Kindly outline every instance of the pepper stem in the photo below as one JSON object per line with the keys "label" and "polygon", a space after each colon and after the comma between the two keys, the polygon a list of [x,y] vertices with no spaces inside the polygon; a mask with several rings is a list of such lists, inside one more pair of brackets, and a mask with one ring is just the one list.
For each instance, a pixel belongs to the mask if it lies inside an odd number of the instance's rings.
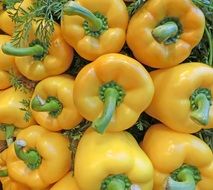
{"label": "pepper stem", "polygon": [[8,175],[8,170],[6,169],[2,170],[0,170],[0,177],[7,177]]}
{"label": "pepper stem", "polygon": [[112,88],[107,88],[104,94],[105,98],[104,104],[104,108],[102,116],[94,121],[93,124],[97,132],[103,134],[107,127],[109,123],[110,122],[114,112],[115,112],[117,100],[119,95],[117,90]]}
{"label": "pepper stem", "polygon": [[66,15],[78,15],[82,17],[90,23],[90,26],[93,31],[98,31],[102,29],[102,27],[103,23],[102,23],[101,19],[97,18],[92,12],[84,7],[73,1],[70,1],[66,3],[63,10]]}
{"label": "pepper stem", "polygon": [[9,55],[20,56],[38,56],[38,57],[43,55],[45,52],[44,48],[40,45],[39,44],[35,44],[35,45],[31,47],[21,48],[17,48],[13,46],[10,42],[6,42],[8,43],[3,44],[1,48],[4,53]]}
{"label": "pepper stem", "polygon": [[127,176],[122,174],[119,174],[115,175],[111,175],[105,178],[102,182],[101,186],[101,190],[123,190],[130,189],[131,185],[131,182]]}
{"label": "pepper stem", "polygon": [[6,125],[5,128],[5,134],[7,145],[8,146],[13,143],[13,138],[15,129],[14,125]]}
{"label": "pepper stem", "polygon": [[194,101],[198,108],[190,113],[190,115],[191,119],[192,119],[202,125],[207,125],[208,123],[209,117],[210,103],[206,96],[207,95],[200,93],[202,94],[198,94],[195,98]]}
{"label": "pepper stem", "polygon": [[168,178],[167,185],[167,190],[195,190],[196,188],[195,179],[194,181],[193,173],[188,169],[184,169],[178,173],[177,177],[179,181],[176,181],[170,177]]}
{"label": "pepper stem", "polygon": [[23,151],[23,148],[26,147],[26,142],[23,140],[16,140],[14,144],[14,146],[15,152],[18,158],[24,161],[27,166],[32,170],[39,168],[39,167],[41,163],[41,157],[37,151],[33,149],[29,149],[28,151]]}
{"label": "pepper stem", "polygon": [[34,111],[43,112],[48,112],[51,116],[55,117],[59,115],[61,112],[63,108],[61,107],[63,107],[61,102],[56,98],[55,97],[51,97],[51,96],[46,99],[47,100],[42,99],[39,95],[37,95],[32,99],[31,103],[31,107]]}
{"label": "pepper stem", "polygon": [[160,25],[153,29],[152,34],[156,41],[160,43],[167,41],[170,38],[175,37],[178,33],[178,26],[175,22],[171,21],[169,21],[165,23],[161,25]]}

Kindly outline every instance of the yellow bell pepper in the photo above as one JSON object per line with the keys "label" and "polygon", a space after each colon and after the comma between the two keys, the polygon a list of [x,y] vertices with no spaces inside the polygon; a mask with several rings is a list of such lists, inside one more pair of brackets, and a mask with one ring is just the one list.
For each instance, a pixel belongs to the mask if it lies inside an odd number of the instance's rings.
{"label": "yellow bell pepper", "polygon": [[183,0],[179,1],[167,0],[149,0],[133,15],[129,23],[127,32],[127,36],[126,40],[128,45],[132,51],[135,57],[142,63],[155,68],[161,68],[170,67],[178,64],[185,60],[190,54],[192,49],[199,43],[203,35],[205,26],[205,19],[204,15],[200,9],[195,6],[191,0]]}
{"label": "yellow bell pepper", "polygon": [[201,63],[185,63],[171,68],[153,71],[150,74],[153,80],[155,89],[155,93],[151,103],[147,109],[146,112],[153,117],[159,120],[163,123],[175,130],[182,132],[189,133],[193,133],[198,131],[203,128],[213,128],[213,110],[212,103],[213,81],[213,68],[205,64]]}
{"label": "yellow bell pepper", "polygon": [[68,173],[61,179],[50,188],[50,190],[69,190],[67,189],[74,190],[80,190],[78,186],[74,177],[70,171],[69,173]]}
{"label": "yellow bell pepper", "polygon": [[135,60],[127,56],[120,54],[108,54],[101,56],[93,62],[85,66],[77,75],[74,85],[74,102],[78,110],[83,117],[90,121],[93,121],[93,126],[99,133],[103,133],[107,129],[109,131],[121,131],[131,127],[136,122],[140,115],[149,105],[153,96],[154,88],[149,74],[141,64]]}
{"label": "yellow bell pepper", "polygon": [[[0,2],[0,30],[1,30],[10,35],[12,35],[14,31],[15,27],[15,24],[9,16],[8,12],[12,10],[8,9],[7,8],[8,4],[10,4],[13,2],[9,0],[2,0],[2,2]],[[26,10],[28,6],[29,7],[32,3],[32,1],[30,0],[24,0],[20,3],[16,3],[15,6],[17,9],[19,6],[23,9]]]}
{"label": "yellow bell pepper", "polygon": [[197,137],[190,134],[180,133],[174,131],[170,129],[162,124],[155,124],[148,129],[143,140],[140,144],[152,162],[155,170],[154,175],[154,190],[165,190],[165,185],[167,190],[212,190],[213,180],[213,155],[211,150],[206,143]]}
{"label": "yellow bell pepper", "polygon": [[35,118],[36,122],[47,129],[51,131],[58,131],[64,129],[70,129],[76,126],[81,122],[83,118],[78,112],[74,104],[73,99],[73,92],[74,80],[71,76],[67,75],[59,75],[57,76],[49,77],[39,82],[36,87],[33,94],[31,101],[31,107],[33,118]]}
{"label": "yellow bell pepper", "polygon": [[152,164],[149,159],[146,155],[140,148],[136,141],[130,133],[124,131],[115,133],[108,133],[100,134],[91,129],[90,129],[85,132],[80,141],[78,145],[77,150],[75,157],[74,176],[81,190],[120,190],[133,189],[152,190],[153,184],[153,169]]}
{"label": "yellow bell pepper", "polygon": [[[27,106],[22,102],[30,102],[30,99],[32,95],[29,91],[29,93],[25,93],[21,91],[17,90],[14,89],[16,88],[11,87],[7,89],[0,93],[0,123],[1,127],[4,127],[6,132],[6,136],[7,144],[11,144],[13,139],[13,135],[15,127],[20,128],[25,128],[35,123],[34,119],[30,116],[28,111],[27,111],[28,108],[24,107]],[[25,112],[24,109],[26,109],[26,110]]]}
{"label": "yellow bell pepper", "polygon": [[126,34],[126,30],[128,23],[128,14],[126,6],[123,0],[84,0],[78,0],[74,1],[70,1],[64,6],[63,15],[61,22],[61,26],[63,35],[66,41],[76,50],[79,55],[88,60],[93,61],[98,57],[104,54],[111,53],[115,53],[119,52],[122,48],[125,42]]}
{"label": "yellow bell pepper", "polygon": [[71,164],[71,153],[69,149],[69,140],[60,133],[51,132],[37,125],[33,125],[23,130],[18,134],[15,142],[9,146],[7,153],[7,167],[9,176],[15,180],[28,186],[33,189],[39,189],[46,188],[60,179],[70,170]]}
{"label": "yellow bell pepper", "polygon": [[0,155],[0,181],[2,185],[3,190],[31,190],[30,188],[25,185],[18,182],[14,180],[9,176],[8,175],[6,163],[6,158],[7,152],[6,154],[7,149],[3,151]]}
{"label": "yellow bell pepper", "polygon": [[15,64],[15,58],[16,57],[7,55],[2,52],[1,47],[4,43],[9,42],[11,39],[12,38],[8,35],[0,34],[0,82],[0,90],[5,89],[11,86],[11,84],[9,78],[9,74],[8,72],[12,71],[16,73],[17,73],[17,70]]}
{"label": "yellow bell pepper", "polygon": [[[15,61],[17,68],[20,72],[22,74],[27,78],[34,81],[38,81],[43,79],[49,76],[57,75],[62,73],[66,71],[69,67],[72,61],[73,57],[73,49],[65,41],[62,36],[60,28],[58,24],[54,24],[54,32],[51,38],[51,44],[49,48],[44,44],[38,40],[33,39],[29,46],[25,48],[19,48],[13,47],[11,43],[6,43],[2,46],[2,50],[5,54],[14,55],[16,56]],[[32,26],[32,31],[35,33],[37,26],[34,22]]]}

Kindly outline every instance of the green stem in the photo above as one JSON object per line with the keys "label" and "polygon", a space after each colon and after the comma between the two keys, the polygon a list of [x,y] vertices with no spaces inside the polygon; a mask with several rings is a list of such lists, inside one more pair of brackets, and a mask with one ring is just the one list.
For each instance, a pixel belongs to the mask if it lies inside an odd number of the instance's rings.
{"label": "green stem", "polygon": [[110,122],[114,112],[115,112],[117,102],[119,95],[119,94],[117,90],[113,88],[109,88],[105,90],[104,95],[105,99],[104,104],[104,109],[101,117],[97,119],[93,122],[93,125],[97,132],[103,134],[107,127]]}
{"label": "green stem", "polygon": [[15,152],[18,158],[24,161],[27,166],[32,170],[39,168],[39,167],[41,163],[41,157],[37,151],[33,149],[29,149],[28,151],[23,151],[23,148],[26,147],[26,142],[23,140],[16,140],[14,144],[14,146]]}
{"label": "green stem", "polygon": [[39,95],[37,95],[32,99],[31,103],[31,107],[34,111],[43,112],[47,112],[51,115],[56,116],[60,114],[62,110],[62,106],[63,107],[61,103],[57,98],[53,97],[48,97],[47,100],[42,99]]}
{"label": "green stem", "polygon": [[207,27],[208,26],[205,26],[205,30],[209,43],[209,55],[208,64],[211,66],[213,66],[213,42],[211,34]]}
{"label": "green stem", "polygon": [[37,44],[31,47],[23,48],[18,48],[14,47],[11,43],[7,42],[8,43],[3,44],[1,48],[4,53],[9,55],[20,56],[41,56],[43,55],[45,51],[43,47],[41,45]]}
{"label": "green stem", "polygon": [[97,31],[101,30],[103,26],[102,26],[103,24],[101,20],[102,19],[97,18],[91,11],[83,7],[77,3],[73,1],[69,1],[69,2],[65,4],[63,11],[64,11],[64,14],[69,15],[78,15],[82,17],[90,23],[90,27],[91,27],[93,31]]}
{"label": "green stem", "polygon": [[110,182],[107,187],[106,190],[125,190],[126,189],[125,186],[125,182],[121,181],[123,180],[118,179],[114,179],[111,181]]}
{"label": "green stem", "polygon": [[194,101],[198,108],[190,113],[190,115],[191,119],[195,120],[197,122],[202,125],[207,125],[208,123],[209,118],[209,114],[210,106],[211,106],[209,101],[205,94],[199,93],[201,94],[199,94],[195,97]]}
{"label": "green stem", "polygon": [[171,21],[169,21],[165,23],[161,25],[160,25],[153,29],[152,34],[156,41],[158,41],[160,43],[164,42],[170,38],[175,37],[178,33],[178,26],[175,22]]}
{"label": "green stem", "polygon": [[7,177],[8,175],[8,170],[6,169],[2,170],[0,170],[0,177]]}
{"label": "green stem", "polygon": [[196,188],[196,183],[194,179],[193,172],[192,172],[188,169],[184,169],[178,173],[177,176],[178,181],[176,181],[170,177],[168,179],[167,184],[167,188],[165,189],[170,190],[195,190]]}
{"label": "green stem", "polygon": [[6,141],[8,146],[13,143],[13,140],[15,128],[14,125],[6,125],[5,128],[5,133]]}

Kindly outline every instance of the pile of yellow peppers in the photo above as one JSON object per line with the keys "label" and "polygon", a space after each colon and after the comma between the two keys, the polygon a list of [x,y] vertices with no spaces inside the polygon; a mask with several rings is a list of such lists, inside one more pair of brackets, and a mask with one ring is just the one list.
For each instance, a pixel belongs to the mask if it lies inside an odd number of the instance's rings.
{"label": "pile of yellow peppers", "polygon": [[[46,47],[37,39],[35,34],[38,24],[33,22],[26,47],[16,47],[12,42],[13,33],[17,29],[10,16],[10,11],[5,5],[9,0],[0,2],[0,139],[0,179],[3,190],[159,190],[213,190],[213,152],[206,143],[192,134],[204,129],[213,128],[213,68],[203,63],[197,62],[184,63],[194,47],[200,42],[204,32],[205,17],[202,11],[189,0],[148,0],[130,19],[124,0],[82,0],[68,1],[63,7],[63,13],[60,23],[55,23],[50,45]],[[137,121],[144,111],[159,122],[148,128],[143,139],[138,143],[134,137],[126,130],[131,128]],[[89,121],[89,125],[80,138],[75,151],[70,144],[70,137],[66,136],[64,132],[74,130],[84,120]],[[66,72],[72,65],[74,54],[77,54],[89,62],[79,72],[76,76],[72,76]],[[133,53],[132,57],[119,53],[126,43]],[[32,4],[33,0],[24,0],[19,7],[24,10]],[[144,64],[155,69],[150,72],[146,69]],[[17,87],[17,82],[21,87]]]}

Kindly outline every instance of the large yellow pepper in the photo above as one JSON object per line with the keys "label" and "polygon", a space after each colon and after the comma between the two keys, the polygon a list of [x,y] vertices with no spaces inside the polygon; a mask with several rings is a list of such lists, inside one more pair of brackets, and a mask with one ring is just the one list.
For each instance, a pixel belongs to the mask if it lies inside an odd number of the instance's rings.
{"label": "large yellow pepper", "polygon": [[69,190],[67,189],[74,190],[80,190],[78,186],[74,177],[70,171],[69,173],[68,173],[61,179],[50,188],[50,190]]}
{"label": "large yellow pepper", "polygon": [[14,180],[9,176],[8,175],[6,163],[7,155],[6,151],[9,149],[7,149],[2,152],[1,151],[0,158],[0,181],[2,185],[3,190],[30,190],[30,188],[25,185],[18,182]]}
{"label": "large yellow pepper", "polygon": [[178,0],[174,2],[174,0],[149,0],[135,13],[131,19],[128,26],[127,35],[127,43],[136,58],[142,63],[150,66],[156,68],[161,68],[170,67],[178,64],[185,60],[190,54],[192,49],[199,43],[203,35],[204,31],[205,23],[205,19],[204,15],[200,9],[195,6],[191,0]]}
{"label": "large yellow pepper", "polygon": [[[6,136],[7,144],[11,144],[13,137],[14,129],[15,127],[20,128],[25,128],[35,123],[34,119],[29,115],[29,112],[27,112],[28,108],[27,108],[25,103],[30,101],[30,99],[32,95],[29,91],[29,93],[25,93],[21,91],[17,90],[14,89],[16,88],[11,87],[7,89],[0,93],[0,123],[1,127],[4,127],[6,132]],[[26,111],[23,110],[26,109]]]}
{"label": "large yellow pepper", "polygon": [[[14,31],[15,27],[15,24],[10,17],[8,13],[9,12],[12,10],[8,9],[7,8],[8,4],[10,4],[13,2],[10,0],[2,0],[2,2],[0,2],[0,30],[1,30],[10,35],[12,35]],[[17,9],[19,6],[23,9],[26,10],[28,6],[29,7],[32,3],[32,1],[30,0],[23,0],[23,3],[22,1],[20,5],[20,3],[16,3],[15,6]]]}
{"label": "large yellow pepper", "polygon": [[153,169],[152,164],[149,159],[146,155],[140,148],[136,141],[130,133],[124,131],[115,133],[108,133],[100,134],[91,129],[90,129],[85,132],[80,141],[78,145],[77,150],[75,157],[74,176],[81,190],[119,190],[134,189],[152,190],[153,184]]}
{"label": "large yellow pepper", "polygon": [[143,149],[151,160],[153,164],[155,170],[154,175],[154,190],[212,190],[213,184],[213,155],[211,150],[206,143],[197,137],[190,134],[179,133],[172,130],[168,128],[162,124],[156,124],[151,126],[146,133],[141,145]]}
{"label": "large yellow pepper", "polygon": [[18,134],[15,142],[9,146],[7,153],[7,167],[9,176],[15,180],[19,182],[28,186],[33,189],[39,189],[46,188],[60,179],[70,170],[71,164],[71,153],[69,149],[69,143],[68,139],[59,133],[51,132],[37,125],[33,125],[23,130]]}
{"label": "large yellow pepper", "polygon": [[9,78],[9,72],[13,72],[17,73],[17,70],[15,64],[15,57],[13,56],[7,55],[2,52],[1,47],[4,43],[9,42],[11,39],[12,38],[8,35],[6,35],[0,34],[0,90],[5,89],[11,86],[11,84]]}
{"label": "large yellow pepper", "polygon": [[[38,40],[34,39],[30,42],[30,47],[23,48],[19,48],[13,47],[11,43],[7,43],[2,46],[2,51],[6,54],[18,56],[15,59],[16,65],[21,74],[22,74],[27,78],[34,81],[38,81],[43,79],[49,76],[57,75],[62,73],[66,71],[69,67],[72,61],[73,57],[73,49],[65,41],[62,36],[60,28],[58,24],[54,24],[54,32],[51,38],[51,44],[47,51],[47,46]],[[32,26],[32,31],[35,33],[37,26],[34,22]]]}
{"label": "large yellow pepper", "polygon": [[126,34],[126,30],[128,23],[128,14],[126,6],[123,0],[84,0],[78,0],[74,1],[70,1],[64,6],[63,15],[61,22],[61,26],[63,35],[67,42],[76,50],[79,55],[88,60],[94,61],[98,57],[104,54],[111,53],[116,53],[120,51],[123,46],[125,42]]}
{"label": "large yellow pepper", "polygon": [[153,71],[150,74],[153,80],[155,89],[155,93],[151,103],[146,111],[150,115],[173,129],[181,132],[192,133],[199,131],[202,128],[213,128],[213,108],[212,104],[213,82],[213,68],[205,64],[201,63],[185,63],[171,68]]}
{"label": "large yellow pepper", "polygon": [[132,58],[121,54],[106,54],[98,58],[93,62],[85,66],[77,75],[74,85],[74,102],[81,115],[88,120],[93,121],[93,126],[99,133],[103,133],[107,127],[107,131],[121,131],[131,127],[136,122],[140,115],[149,105],[153,96],[154,90],[151,78],[150,78],[149,74],[141,64]]}
{"label": "large yellow pepper", "polygon": [[73,99],[73,92],[74,80],[71,76],[67,75],[59,75],[57,76],[49,77],[43,80],[38,83],[35,89],[31,100],[31,104],[32,114],[38,124],[47,129],[51,131],[58,131],[62,129],[70,129],[74,127],[80,123],[83,118],[78,112],[74,104]]}

